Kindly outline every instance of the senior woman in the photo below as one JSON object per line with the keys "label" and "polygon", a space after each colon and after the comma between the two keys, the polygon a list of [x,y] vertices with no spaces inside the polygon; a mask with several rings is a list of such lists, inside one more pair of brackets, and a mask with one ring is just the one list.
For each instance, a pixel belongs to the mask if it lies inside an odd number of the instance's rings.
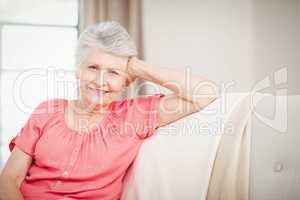
{"label": "senior woman", "polygon": [[[211,103],[217,96],[217,87],[215,83],[203,77],[191,76],[187,81],[183,71],[177,71],[146,63],[136,57],[137,53],[136,47],[125,29],[116,22],[111,21],[95,24],[87,27],[80,36],[78,41],[76,59],[77,70],[76,76],[79,81],[80,96],[77,100],[55,99],[44,101],[39,104],[18,134],[10,143],[11,154],[4,168],[0,178],[0,200],[17,199],[39,200],[44,199],[54,199],[115,200],[120,199],[122,191],[122,181],[127,169],[134,160],[143,141],[154,134],[155,129],[199,110]],[[122,91],[137,79],[148,80],[172,90],[173,94],[165,95],[161,93],[133,98],[117,100]]]}

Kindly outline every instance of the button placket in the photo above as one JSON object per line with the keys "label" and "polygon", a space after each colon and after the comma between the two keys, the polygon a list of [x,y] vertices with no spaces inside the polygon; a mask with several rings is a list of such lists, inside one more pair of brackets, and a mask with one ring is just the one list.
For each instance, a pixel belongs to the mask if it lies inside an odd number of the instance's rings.
{"label": "button placket", "polygon": [[[61,173],[62,178],[66,178],[70,176],[71,171],[78,157],[79,153],[82,143],[83,139],[82,137],[78,137],[76,140],[75,146],[74,149],[71,154],[70,158],[66,164],[64,168],[62,168],[62,175]],[[63,180],[57,180],[54,186],[55,187],[57,187],[63,184]]]}
{"label": "button placket", "polygon": [[82,143],[83,137],[79,137],[76,141],[75,147],[71,155],[68,165],[67,170],[65,170],[66,173],[67,171],[68,175],[74,165],[78,157],[79,151]]}
{"label": "button placket", "polygon": [[71,154],[69,161],[67,164],[67,165],[64,171],[63,172],[62,176],[66,178],[69,177],[70,174],[76,161],[78,158],[80,148],[82,144],[82,139],[83,141],[82,137],[79,137],[76,141],[74,149]]}

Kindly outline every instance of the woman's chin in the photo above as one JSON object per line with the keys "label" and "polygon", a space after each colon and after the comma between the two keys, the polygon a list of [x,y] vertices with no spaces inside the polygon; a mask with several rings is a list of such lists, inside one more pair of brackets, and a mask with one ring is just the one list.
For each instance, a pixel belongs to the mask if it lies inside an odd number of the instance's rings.
{"label": "woman's chin", "polygon": [[89,95],[88,97],[87,95],[85,99],[87,99],[90,105],[95,105],[93,106],[100,105],[104,105],[102,106],[108,105],[111,101],[110,97],[106,96],[107,97],[103,96],[93,95]]}
{"label": "woman's chin", "polygon": [[96,105],[101,104],[105,104],[106,102],[105,98],[94,95],[92,95],[88,97],[88,99],[90,103],[91,104]]}

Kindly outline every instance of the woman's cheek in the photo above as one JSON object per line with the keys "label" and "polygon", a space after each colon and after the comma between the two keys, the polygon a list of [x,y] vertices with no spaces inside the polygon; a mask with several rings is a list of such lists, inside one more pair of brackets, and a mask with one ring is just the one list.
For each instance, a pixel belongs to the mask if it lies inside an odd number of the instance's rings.
{"label": "woman's cheek", "polygon": [[96,78],[96,73],[87,71],[82,74],[82,79],[86,81],[94,81]]}
{"label": "woman's cheek", "polygon": [[125,79],[122,77],[112,77],[110,80],[110,84],[113,90],[116,91],[121,91],[125,86]]}

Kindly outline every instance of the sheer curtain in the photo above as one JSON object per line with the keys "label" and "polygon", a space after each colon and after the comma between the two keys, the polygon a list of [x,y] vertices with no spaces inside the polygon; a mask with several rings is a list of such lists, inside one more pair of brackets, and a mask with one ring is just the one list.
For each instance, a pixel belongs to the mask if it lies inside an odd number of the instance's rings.
{"label": "sheer curtain", "polygon": [[[87,0],[80,0],[79,9],[79,33],[84,30],[85,27],[91,24],[96,23],[103,21],[112,20],[118,21],[121,25],[125,27],[131,36],[134,40],[137,46],[138,50],[138,57],[143,60],[143,55],[142,20],[141,0]],[[127,97],[134,96],[138,94],[143,94],[145,90],[141,87],[137,92],[135,90],[139,84],[140,86],[143,82],[142,80],[138,80],[130,86],[126,92],[120,96],[123,97]]]}

